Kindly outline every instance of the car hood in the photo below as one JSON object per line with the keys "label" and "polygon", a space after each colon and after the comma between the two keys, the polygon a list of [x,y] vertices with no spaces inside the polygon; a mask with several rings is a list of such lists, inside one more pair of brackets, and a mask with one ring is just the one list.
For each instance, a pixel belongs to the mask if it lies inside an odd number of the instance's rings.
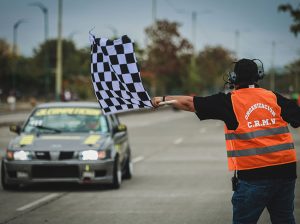
{"label": "car hood", "polygon": [[44,135],[22,134],[11,141],[8,148],[10,150],[19,150],[42,151],[49,151],[53,150],[58,151],[79,151],[91,149],[99,150],[100,149],[105,149],[109,147],[112,143],[112,139],[109,134],[94,134],[96,133],[90,134],[65,134],[61,134],[49,135],[50,134]]}

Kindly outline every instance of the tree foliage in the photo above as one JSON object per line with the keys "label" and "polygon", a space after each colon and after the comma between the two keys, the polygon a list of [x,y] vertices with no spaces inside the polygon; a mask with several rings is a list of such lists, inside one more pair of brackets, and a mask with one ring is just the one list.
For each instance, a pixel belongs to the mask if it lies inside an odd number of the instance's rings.
{"label": "tree foliage", "polygon": [[286,66],[287,74],[287,75],[291,77],[291,90],[296,92],[299,93],[300,93],[300,59],[299,59],[295,61]]}
{"label": "tree foliage", "polygon": [[171,91],[182,87],[181,79],[180,77],[186,73],[186,69],[183,68],[187,66],[182,58],[192,54],[192,47],[190,43],[184,38],[180,34],[178,30],[179,24],[175,22],[170,22],[166,20],[159,20],[154,24],[146,29],[146,34],[149,40],[149,43],[146,50],[147,54],[147,60],[145,61],[145,65],[146,69],[154,74],[158,92],[162,93],[166,91]]}
{"label": "tree foliage", "polygon": [[175,22],[170,22],[166,20],[161,20],[146,29],[146,33],[149,39],[149,44],[147,50],[147,61],[145,69],[152,71],[155,75],[157,84],[160,88],[158,92],[162,94],[167,93],[173,93],[177,94],[179,90],[186,94],[198,94],[205,90],[208,91],[214,91],[221,88],[224,84],[223,75],[230,66],[234,59],[232,52],[220,46],[214,47],[207,47],[196,56],[193,53],[193,47],[186,39],[182,38],[178,30],[179,24]]}
{"label": "tree foliage", "polygon": [[284,12],[289,12],[292,17],[293,17],[294,22],[292,25],[291,23],[290,30],[293,34],[294,32],[295,37],[300,31],[300,5],[299,3],[298,7],[294,7],[290,4],[282,4],[278,6],[278,10]]}
{"label": "tree foliage", "polygon": [[[67,89],[85,98],[92,95],[92,91],[88,91],[84,92],[83,89],[91,89],[90,80],[90,52],[89,48],[77,49],[73,41],[64,39],[62,43],[63,83],[63,89]],[[41,88],[39,92],[44,92],[45,94],[46,76],[50,77],[49,78],[50,92],[53,99],[54,95],[55,81],[56,64],[57,54],[56,56],[57,48],[56,49],[57,42],[56,38],[48,41],[42,44],[36,49],[34,49],[33,62],[33,70],[35,74],[36,78],[39,77],[40,83]],[[82,90],[82,84],[84,87]]]}
{"label": "tree foliage", "polygon": [[[27,98],[34,97],[40,98],[50,94],[50,99],[54,99],[56,62],[56,39],[50,40],[43,43],[34,50],[32,57],[25,57],[21,55],[12,55],[11,51],[11,47],[6,41],[1,39],[0,42],[0,88],[3,92],[3,96],[7,95],[13,92],[19,97]],[[88,47],[80,49],[76,48],[72,40],[63,40],[62,47],[63,45],[63,88],[67,88],[83,98],[93,97],[92,86],[90,80],[90,50]],[[48,80],[49,80],[49,89],[45,88]],[[15,90],[13,87],[13,83],[15,83]]]}
{"label": "tree foliage", "polygon": [[[89,50],[88,48],[82,49],[76,49],[74,42],[70,40],[63,40],[62,45],[62,52],[63,72],[64,78],[68,79],[69,78],[75,75],[84,74],[88,74],[89,70],[89,66],[90,61]],[[47,65],[51,72],[54,73],[56,64],[56,51],[57,39],[52,39],[54,40],[49,40],[45,43],[41,44],[38,48],[34,50],[34,54],[33,58],[34,62],[37,67],[43,67],[45,64],[45,58],[47,58]]]}
{"label": "tree foliage", "polygon": [[220,46],[207,46],[204,50],[199,53],[196,60],[197,60],[198,69],[202,79],[201,78],[202,84],[202,88],[204,88],[209,92],[213,92],[221,89],[224,84],[223,77],[226,73],[231,67],[232,63],[234,60],[234,53]]}
{"label": "tree foliage", "polygon": [[0,39],[0,88],[3,93],[7,93],[9,90],[9,86],[12,80],[11,74],[12,72],[12,62],[13,56],[11,51],[11,47],[4,39]]}
{"label": "tree foliage", "polygon": [[[187,39],[183,38],[179,32],[180,25],[176,22],[172,22],[165,20],[160,20],[145,29],[148,40],[147,47],[143,49],[135,42],[135,52],[141,67],[141,73],[144,84],[147,90],[152,90],[149,95],[160,94],[200,94],[204,92],[211,93],[222,89],[224,83],[223,76],[231,69],[234,58],[233,52],[221,46],[207,46],[199,52],[195,52],[192,45]],[[18,55],[12,55],[11,50],[11,46],[4,40],[0,39],[0,88],[3,92],[2,96],[8,94],[13,86],[12,78],[15,77],[16,83],[15,87],[18,91],[20,96],[27,98],[32,97],[42,98],[47,94],[45,88],[47,81],[46,77],[49,76],[49,82],[50,100],[54,99],[56,63],[56,39],[49,40],[37,47],[34,51],[32,57],[26,57]],[[79,99],[95,99],[90,76],[90,51],[89,47],[77,49],[73,41],[69,40],[63,40],[63,88],[67,89],[76,94]],[[288,83],[284,86],[290,86],[290,83],[298,83],[294,88],[299,89],[299,69],[300,65],[299,60],[287,66],[286,74],[290,79],[282,79],[281,84]],[[299,9],[294,9],[290,6],[285,5],[281,5],[280,10],[293,12],[296,19],[298,17]],[[294,26],[293,31],[296,35],[299,31],[298,26]]]}

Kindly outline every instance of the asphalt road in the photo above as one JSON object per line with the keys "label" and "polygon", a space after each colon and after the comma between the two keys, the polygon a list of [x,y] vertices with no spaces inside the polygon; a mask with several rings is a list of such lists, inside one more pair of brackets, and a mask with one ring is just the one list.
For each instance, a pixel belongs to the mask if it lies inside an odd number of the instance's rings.
{"label": "asphalt road", "polygon": [[[120,120],[128,126],[134,161],[134,179],[124,181],[119,190],[111,190],[102,186],[81,186],[74,184],[61,184],[41,185],[22,188],[18,191],[0,191],[0,223],[21,224],[61,223],[80,224],[84,223],[128,224],[215,224],[231,223],[231,198],[232,194],[230,179],[232,174],[227,171],[226,156],[222,122],[216,121],[209,121],[199,122],[197,117],[193,113],[185,112],[174,112],[170,110],[163,110],[150,113],[140,113],[122,116]],[[8,139],[14,135],[8,131],[8,127],[0,127],[0,154],[4,153],[3,149],[7,145]],[[296,218],[300,223],[300,184],[298,179],[296,192],[295,211]],[[293,131],[299,158],[300,158],[300,136],[298,130]],[[268,213],[264,212],[258,223],[270,223]],[[300,170],[298,165],[298,175]]]}

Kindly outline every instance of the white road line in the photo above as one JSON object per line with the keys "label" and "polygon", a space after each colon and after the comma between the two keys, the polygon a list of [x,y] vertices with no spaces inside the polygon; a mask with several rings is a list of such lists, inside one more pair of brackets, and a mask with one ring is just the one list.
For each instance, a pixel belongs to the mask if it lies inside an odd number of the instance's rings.
{"label": "white road line", "polygon": [[134,158],[133,157],[132,162],[135,163],[139,162],[145,159],[144,158],[143,156],[139,156]]}
{"label": "white road line", "polygon": [[177,139],[172,143],[176,145],[181,143],[183,140],[183,138],[179,138]]}
{"label": "white road line", "polygon": [[42,203],[50,200],[55,198],[59,196],[59,194],[57,193],[54,193],[50,194],[44,197],[30,203],[21,207],[16,209],[16,211],[23,211],[30,208],[38,205]]}

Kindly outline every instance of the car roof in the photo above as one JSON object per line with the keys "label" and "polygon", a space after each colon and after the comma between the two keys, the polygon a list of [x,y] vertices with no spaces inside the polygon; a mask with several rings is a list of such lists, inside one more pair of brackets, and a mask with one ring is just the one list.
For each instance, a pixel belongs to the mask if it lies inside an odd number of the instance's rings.
{"label": "car roof", "polygon": [[42,103],[36,106],[37,109],[43,108],[56,107],[89,107],[96,108],[100,109],[100,107],[98,103],[97,102],[81,101],[73,101],[69,102],[54,102]]}

